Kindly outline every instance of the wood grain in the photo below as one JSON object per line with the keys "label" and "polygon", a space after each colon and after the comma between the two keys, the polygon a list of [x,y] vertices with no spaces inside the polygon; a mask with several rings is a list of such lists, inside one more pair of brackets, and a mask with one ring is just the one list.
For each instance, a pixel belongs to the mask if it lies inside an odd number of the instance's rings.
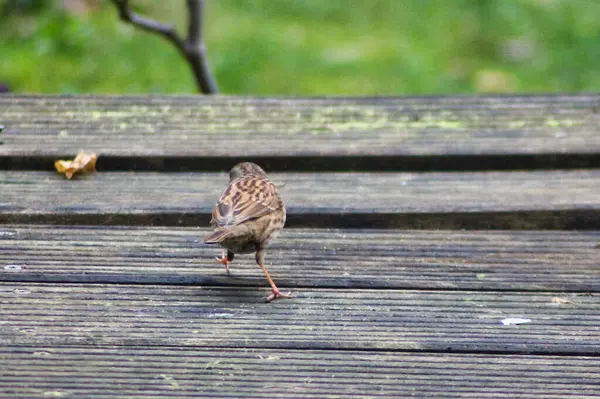
{"label": "wood grain", "polygon": [[[600,95],[477,97],[363,98],[254,98],[182,96],[41,96],[8,94],[0,97],[0,123],[6,126],[0,144],[0,398],[62,397],[75,398],[332,398],[408,396],[454,398],[600,398],[600,269],[598,261],[600,234]],[[272,181],[285,184],[281,191],[288,208],[288,227],[266,255],[270,270],[281,289],[291,289],[297,297],[266,304],[267,284],[250,256],[236,258],[229,278],[213,259],[220,249],[201,244],[213,205],[228,179],[223,172],[240,160],[255,160],[272,173]],[[72,156],[80,149],[99,152],[98,173],[69,181],[51,172],[54,159]],[[532,321],[517,326],[500,323],[506,317],[525,317]],[[300,171],[360,171],[364,173],[304,173]]]}
{"label": "wood grain", "polygon": [[[287,184],[281,191],[288,210],[288,227],[402,227],[409,228],[600,229],[600,170],[564,171],[457,173],[311,173],[271,174],[272,181]],[[0,223],[102,224],[207,226],[213,205],[229,179],[223,173],[98,173],[70,181],[55,173],[44,172],[0,171]]]}
{"label": "wood grain", "polygon": [[600,377],[600,359],[587,357],[512,356],[336,351],[290,351],[259,349],[248,349],[136,348],[92,347],[78,348],[28,347],[0,347],[0,387],[0,398],[63,397],[78,399],[118,398],[265,398],[367,398],[408,396],[450,398],[587,398],[598,397],[598,381]]}
{"label": "wood grain", "polygon": [[[0,345],[32,346],[96,345],[249,348],[399,350],[449,352],[465,352],[597,355],[600,342],[600,297],[583,294],[543,293],[516,293],[459,291],[455,292],[396,290],[295,289],[295,299],[264,303],[261,298],[268,292],[264,289],[236,288],[108,285],[80,284],[59,285],[0,283]],[[519,325],[501,325],[505,317],[525,317],[531,319],[531,323]]]}
{"label": "wood grain", "polygon": [[51,168],[52,157],[70,156],[80,149],[101,153],[99,166],[109,169],[198,170],[221,170],[239,159],[259,160],[271,169],[284,170],[373,170],[480,169],[484,168],[565,167],[599,166],[600,140],[597,127],[600,122],[600,96],[589,94],[562,96],[371,98],[280,98],[173,96],[38,96],[9,94],[0,97],[0,120],[6,127],[0,147],[0,160],[5,168]]}
{"label": "wood grain", "polygon": [[[267,263],[277,282],[289,287],[355,288],[459,289],[476,290],[600,292],[600,250],[596,246],[600,239],[600,231],[446,231],[285,229],[267,254]],[[266,287],[265,279],[252,256],[238,256],[231,266],[232,276],[226,276],[223,267],[214,261],[221,248],[202,244],[201,238],[209,230],[193,228],[169,228],[66,226],[0,226],[0,281],[70,283],[168,284]]]}

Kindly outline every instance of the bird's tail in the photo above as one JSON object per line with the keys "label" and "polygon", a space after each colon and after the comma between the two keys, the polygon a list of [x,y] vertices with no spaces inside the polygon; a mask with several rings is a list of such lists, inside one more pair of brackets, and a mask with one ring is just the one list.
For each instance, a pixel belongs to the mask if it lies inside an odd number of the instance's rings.
{"label": "bird's tail", "polygon": [[204,243],[207,244],[214,244],[222,242],[225,239],[232,235],[234,233],[228,228],[217,228],[216,230],[204,237]]}

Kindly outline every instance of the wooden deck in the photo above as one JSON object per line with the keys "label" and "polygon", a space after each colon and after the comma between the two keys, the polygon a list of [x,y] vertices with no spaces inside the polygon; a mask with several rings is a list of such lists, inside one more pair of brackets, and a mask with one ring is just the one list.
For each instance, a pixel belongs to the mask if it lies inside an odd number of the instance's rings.
{"label": "wooden deck", "polygon": [[[432,397],[449,398],[600,398],[600,95],[555,96],[415,98],[307,98],[26,96],[1,95],[0,104],[0,188],[0,398],[320,398]],[[220,249],[202,244],[213,204],[228,180],[224,171],[242,159],[262,164],[281,188],[288,210],[288,226],[267,253],[268,266],[279,287],[295,292],[295,299],[263,303],[268,287],[252,256],[235,257],[230,278],[214,260]],[[99,153],[98,173],[68,181],[52,170],[54,159],[73,156],[80,149]],[[529,318],[525,324],[503,325],[506,318]]]}

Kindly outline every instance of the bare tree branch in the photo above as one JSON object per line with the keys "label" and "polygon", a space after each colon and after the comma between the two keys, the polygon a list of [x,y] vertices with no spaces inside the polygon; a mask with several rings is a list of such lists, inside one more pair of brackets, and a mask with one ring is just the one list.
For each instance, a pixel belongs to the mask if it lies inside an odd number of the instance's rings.
{"label": "bare tree branch", "polygon": [[199,91],[206,94],[218,93],[218,87],[207,62],[205,48],[202,36],[202,27],[204,8],[204,0],[187,0],[188,11],[189,15],[188,24],[188,36],[184,39],[179,36],[172,25],[166,25],[154,20],[139,15],[135,13],[130,9],[129,0],[112,0],[119,12],[120,17],[122,20],[142,29],[162,36],[173,44],[182,54],[191,66],[196,82]]}
{"label": "bare tree branch", "polygon": [[197,46],[203,42],[202,33],[202,28],[204,5],[204,0],[187,0],[188,12],[189,10],[188,17],[189,15],[188,24],[188,36],[189,44],[193,46]]}
{"label": "bare tree branch", "polygon": [[186,42],[186,48],[187,58],[191,65],[197,80],[197,84],[204,93],[218,93],[218,88],[215,79],[210,69],[206,55],[204,41],[202,35],[202,24],[204,20],[204,0],[187,0],[189,18],[188,23],[188,36]]}

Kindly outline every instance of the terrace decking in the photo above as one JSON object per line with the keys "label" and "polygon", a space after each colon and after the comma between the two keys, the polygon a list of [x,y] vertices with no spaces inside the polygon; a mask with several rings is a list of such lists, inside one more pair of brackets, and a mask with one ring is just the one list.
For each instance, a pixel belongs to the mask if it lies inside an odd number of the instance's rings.
{"label": "terrace decking", "polygon": [[[555,96],[411,98],[309,98],[25,96],[3,94],[0,98],[0,168],[0,398],[342,398],[409,397],[478,398],[600,398],[600,95]],[[229,278],[214,260],[220,249],[202,244],[214,203],[227,181],[226,170],[242,159],[261,164],[280,189],[288,210],[288,226],[267,253],[267,265],[279,287],[294,292],[295,299],[264,303],[269,288],[252,256],[236,256]],[[99,154],[98,172],[68,181],[53,170],[53,160],[73,156],[81,149]],[[529,319],[524,324],[502,324],[511,318]]]}

